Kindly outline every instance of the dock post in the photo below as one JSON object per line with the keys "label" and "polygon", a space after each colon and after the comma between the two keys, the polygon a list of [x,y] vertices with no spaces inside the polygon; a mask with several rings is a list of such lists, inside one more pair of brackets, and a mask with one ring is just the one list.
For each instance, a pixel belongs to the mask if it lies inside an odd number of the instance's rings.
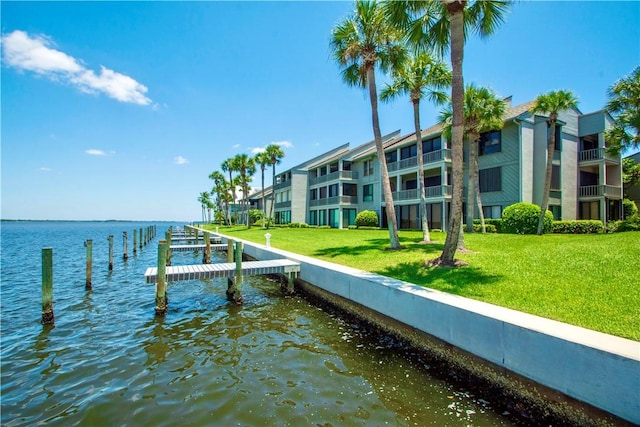
{"label": "dock post", "polygon": [[134,257],[137,253],[137,234],[135,228],[133,231],[133,249]]}
{"label": "dock post", "polygon": [[287,281],[287,286],[285,292],[288,295],[292,295],[295,293],[294,290],[294,284],[296,272],[288,272],[287,275],[288,276]]}
{"label": "dock post", "polygon": [[139,248],[142,249],[143,247],[143,241],[142,228],[140,228],[139,231]]}
{"label": "dock post", "polygon": [[210,233],[207,231],[204,232],[205,248],[203,256],[203,264],[210,264],[211,262],[211,242]]}
{"label": "dock post", "polygon": [[112,271],[113,269],[113,249],[114,237],[113,235],[109,235],[108,239],[109,243],[109,268],[108,266],[109,271]]}
{"label": "dock post", "polygon": [[92,290],[92,239],[87,239],[84,244],[86,248],[86,271],[85,290]]}
{"label": "dock post", "polygon": [[123,245],[124,243],[123,252],[123,260],[126,261],[127,261],[129,256],[128,253],[128,234],[125,230],[123,233]]}
{"label": "dock post", "polygon": [[229,263],[233,262],[234,258],[234,240],[229,238],[227,242],[227,262]]}
{"label": "dock post", "polygon": [[165,256],[166,260],[166,264],[167,266],[171,266],[171,257],[172,257],[170,248],[171,242],[171,238],[172,234],[171,230],[167,230],[165,234],[166,250],[166,254]]}
{"label": "dock post", "polygon": [[42,316],[41,323],[46,325],[49,324],[54,324],[53,300],[52,296],[53,278],[53,248],[43,248],[42,251]]}
{"label": "dock post", "polygon": [[234,279],[229,279],[228,287],[227,292],[227,298],[233,301],[238,304],[242,304],[243,300],[241,294],[241,289],[243,280],[242,271],[242,263],[243,247],[243,243],[238,240],[235,244],[235,262],[236,266],[235,271],[235,275]]}
{"label": "dock post", "polygon": [[164,240],[160,240],[158,247],[157,279],[156,280],[156,292],[155,303],[156,301],[155,312],[156,316],[164,316],[167,312],[168,301],[166,289],[166,256],[168,243]]}

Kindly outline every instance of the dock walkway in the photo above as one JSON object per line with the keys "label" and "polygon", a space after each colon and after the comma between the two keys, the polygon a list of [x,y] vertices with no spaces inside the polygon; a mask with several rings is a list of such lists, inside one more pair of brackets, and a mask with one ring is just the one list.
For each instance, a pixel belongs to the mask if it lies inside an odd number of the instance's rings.
{"label": "dock walkway", "polygon": [[[190,245],[171,245],[169,249],[173,252],[178,252],[199,251],[204,251],[208,245],[204,244],[192,244]],[[227,244],[211,244],[209,248],[213,251],[226,251],[228,246]]]}
{"label": "dock walkway", "polygon": [[[235,277],[236,269],[236,263],[217,263],[215,264],[189,265],[181,266],[166,266],[166,282],[172,282],[187,280],[192,280]],[[300,272],[300,263],[286,259],[275,259],[277,260],[257,261],[248,261],[242,263],[242,276],[272,274],[294,274]],[[146,283],[156,283],[157,279],[157,267],[148,267],[145,273]]]}

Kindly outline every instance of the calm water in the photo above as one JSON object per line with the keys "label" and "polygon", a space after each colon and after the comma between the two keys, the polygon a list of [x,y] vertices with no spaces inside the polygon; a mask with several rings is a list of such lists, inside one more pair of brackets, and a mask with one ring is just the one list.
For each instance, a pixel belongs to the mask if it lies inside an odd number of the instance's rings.
{"label": "calm water", "polygon": [[[433,376],[426,360],[389,337],[376,335],[300,298],[281,296],[278,283],[262,278],[250,278],[243,287],[244,306],[234,306],[225,299],[225,281],[194,281],[169,284],[169,312],[165,319],[154,317],[154,287],[144,283],[144,269],[155,264],[157,256],[157,238],[134,257],[132,253],[132,230],[151,223],[47,222],[1,223],[1,414],[2,426],[45,425],[137,426],[144,425],[356,426],[361,425],[512,425],[508,419],[492,411],[489,397],[476,397]],[[41,326],[41,247],[54,247],[54,327]],[[85,252],[83,241],[93,238],[93,291],[85,292]],[[108,273],[108,234],[115,235],[115,271]],[[198,263],[202,257],[186,253],[173,255],[173,265]],[[122,262],[122,231],[129,231],[129,262]],[[157,223],[159,237],[173,224]]]}

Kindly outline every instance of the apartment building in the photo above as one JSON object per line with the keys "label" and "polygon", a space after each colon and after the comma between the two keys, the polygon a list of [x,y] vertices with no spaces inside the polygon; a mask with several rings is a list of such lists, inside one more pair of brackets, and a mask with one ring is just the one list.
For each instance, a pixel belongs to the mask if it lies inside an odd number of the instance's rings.
{"label": "apartment building", "polygon": [[[274,187],[276,196],[275,223],[303,222],[340,228],[354,224],[357,213],[363,210],[378,211],[383,228],[387,225],[378,159],[375,143],[371,141],[352,149],[346,144],[329,151],[278,175]],[[557,219],[599,219],[605,222],[622,218],[622,170],[620,157],[607,154],[604,132],[611,123],[611,118],[604,110],[584,115],[576,108],[559,113],[553,162],[549,208]],[[484,216],[489,219],[499,217],[506,206],[522,201],[540,204],[542,199],[547,153],[548,117],[529,113],[532,102],[511,107],[509,99],[505,99],[509,104],[502,128],[481,134],[479,145],[479,184]],[[420,228],[421,223],[418,192],[417,145],[415,133],[403,136],[397,131],[384,136],[383,143],[399,228]],[[422,142],[428,223],[431,229],[446,229],[452,194],[452,168],[450,144],[443,133],[442,125],[437,124],[422,131]],[[465,169],[465,187],[468,179]]]}

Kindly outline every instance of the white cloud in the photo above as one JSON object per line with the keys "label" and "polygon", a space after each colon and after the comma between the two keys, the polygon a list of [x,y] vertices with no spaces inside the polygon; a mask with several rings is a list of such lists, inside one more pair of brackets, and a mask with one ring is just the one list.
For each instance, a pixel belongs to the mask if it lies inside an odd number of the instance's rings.
{"label": "white cloud", "polygon": [[293,144],[289,141],[288,141],[284,140],[286,141],[273,142],[273,144],[275,144],[285,148],[289,148],[293,147]]}
{"label": "white cloud", "polygon": [[254,147],[256,148],[251,148],[251,151],[250,149],[251,154],[255,154],[254,155],[265,151],[265,148],[263,147]]}
{"label": "white cloud", "polygon": [[53,48],[53,43],[51,39],[42,35],[31,36],[24,31],[17,30],[2,36],[3,59],[6,64],[21,70],[31,71],[44,76],[52,80],[70,84],[87,93],[102,93],[121,102],[148,105],[153,102],[146,95],[147,87],[130,77],[101,66],[98,74],[82,65],[79,61],[63,52]]}
{"label": "white cloud", "polygon": [[178,156],[174,158],[174,163],[179,165],[183,165],[189,163],[188,159],[187,159],[182,156]]}
{"label": "white cloud", "polygon": [[47,167],[40,167],[39,170],[42,171],[47,172],[51,172],[52,170],[51,168]]}
{"label": "white cloud", "polygon": [[231,147],[235,149],[240,148],[240,144],[235,144]]}
{"label": "white cloud", "polygon": [[108,154],[104,151],[99,149],[88,149],[84,152],[87,154],[97,156],[105,156]]}

